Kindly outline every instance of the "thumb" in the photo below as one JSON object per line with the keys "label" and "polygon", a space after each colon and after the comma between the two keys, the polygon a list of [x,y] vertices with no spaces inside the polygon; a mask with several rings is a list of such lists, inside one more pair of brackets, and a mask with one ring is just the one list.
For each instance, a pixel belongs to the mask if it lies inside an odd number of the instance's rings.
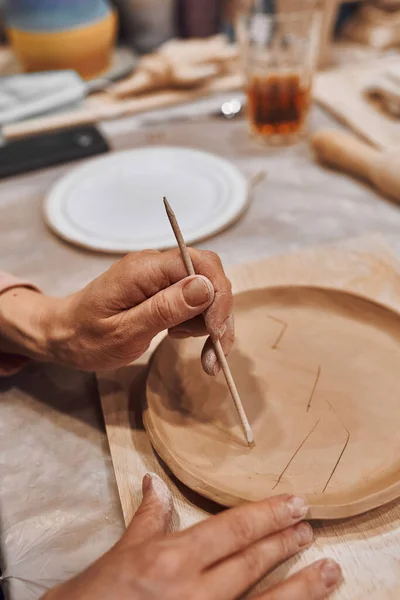
{"label": "thumb", "polygon": [[214,289],[212,283],[205,276],[195,275],[184,279],[166,288],[131,310],[136,332],[139,327],[144,337],[151,339],[160,332],[177,326],[201,314],[211,305],[214,299]]}
{"label": "thumb", "polygon": [[143,479],[142,485],[143,495],[142,503],[133,518],[124,536],[124,541],[130,544],[138,544],[149,539],[154,536],[166,533],[172,516],[173,504],[171,493],[162,479],[154,473],[147,473]]}

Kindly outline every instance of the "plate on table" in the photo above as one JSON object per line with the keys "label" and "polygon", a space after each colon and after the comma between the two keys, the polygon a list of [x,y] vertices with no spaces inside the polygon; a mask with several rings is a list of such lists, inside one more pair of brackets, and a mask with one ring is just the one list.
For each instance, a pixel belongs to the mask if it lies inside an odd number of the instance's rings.
{"label": "plate on table", "polygon": [[167,197],[178,219],[187,243],[192,244],[216,234],[237,220],[247,206],[248,196],[248,183],[240,171],[227,160],[209,153],[192,149],[173,147],[147,147],[112,154],[92,160],[72,170],[55,184],[45,200],[44,209],[45,220],[53,231],[67,241],[97,251],[119,253],[149,249],[167,249],[176,246],[176,241],[166,216],[162,200],[163,196]]}
{"label": "plate on table", "polygon": [[144,412],[144,424],[154,448],[178,479],[197,492],[225,506],[232,506],[245,501],[255,501],[283,493],[305,495],[310,505],[309,517],[313,519],[343,518],[363,513],[400,497],[400,418],[398,384],[400,357],[400,323],[399,314],[371,300],[339,290],[313,287],[283,286],[245,292],[235,297],[236,344],[228,360],[254,435],[255,448],[247,447],[224,377],[210,378],[202,370],[200,357],[203,340],[196,338],[181,340],[165,339],[158,348],[150,364]]}

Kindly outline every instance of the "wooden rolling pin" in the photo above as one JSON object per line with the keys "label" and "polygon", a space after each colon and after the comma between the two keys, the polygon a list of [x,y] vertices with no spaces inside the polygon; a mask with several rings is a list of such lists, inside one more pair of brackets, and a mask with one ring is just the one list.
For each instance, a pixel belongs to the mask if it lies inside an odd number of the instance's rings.
{"label": "wooden rolling pin", "polygon": [[368,145],[349,133],[333,130],[321,130],[314,134],[311,141],[313,147],[319,159],[325,163],[355,176],[366,180],[375,186],[382,194],[400,202],[400,152],[389,151],[382,152]]}

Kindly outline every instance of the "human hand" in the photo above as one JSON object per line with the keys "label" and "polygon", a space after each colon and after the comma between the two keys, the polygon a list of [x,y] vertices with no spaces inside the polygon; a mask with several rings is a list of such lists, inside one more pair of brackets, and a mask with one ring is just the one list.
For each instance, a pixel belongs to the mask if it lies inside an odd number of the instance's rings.
{"label": "human hand", "polygon": [[[245,505],[226,511],[179,533],[167,534],[172,511],[172,502],[167,487],[157,475],[146,475],[143,481],[143,500],[126,533],[112,549],[84,572],[68,582],[48,592],[42,600],[115,600],[159,600],[232,600],[240,598],[269,571],[310,544],[312,540],[312,528],[301,520],[306,516],[307,508],[301,499],[288,496],[275,497],[264,501]],[[342,579],[339,566],[331,560],[323,560],[310,566],[258,596],[258,600],[319,600],[327,597]]]}
{"label": "human hand", "polygon": [[[0,350],[24,354],[33,358],[65,364],[85,370],[104,370],[116,368],[132,362],[145,352],[154,336],[167,328],[172,337],[203,336],[208,332],[219,338],[226,355],[231,348],[234,340],[231,285],[224,273],[220,260],[214,253],[190,249],[190,254],[198,276],[186,277],[186,271],[178,249],[166,252],[148,251],[128,255],[80,291],[65,299],[50,298],[26,289],[13,290],[2,295],[0,301],[0,319],[6,339],[2,342],[0,333]],[[202,357],[204,369],[210,374],[217,374],[219,367],[210,338],[205,344]],[[201,314],[207,309],[207,330]]]}
{"label": "human hand", "polygon": [[[152,339],[160,332],[168,329],[172,337],[205,336],[207,332],[201,313],[207,309],[207,321],[208,331],[221,339],[223,350],[228,353],[234,341],[233,322],[231,315],[232,305],[231,285],[225,274],[217,254],[191,249],[190,253],[196,272],[199,276],[188,277],[178,249],[166,252],[148,251],[128,255],[78,293],[67,299],[58,314],[57,321],[63,324],[65,338],[59,346],[59,360],[87,370],[98,370],[115,368],[127,364],[141,356],[147,349]],[[211,341],[207,340],[203,354],[203,365],[209,374],[215,374],[218,368]]]}

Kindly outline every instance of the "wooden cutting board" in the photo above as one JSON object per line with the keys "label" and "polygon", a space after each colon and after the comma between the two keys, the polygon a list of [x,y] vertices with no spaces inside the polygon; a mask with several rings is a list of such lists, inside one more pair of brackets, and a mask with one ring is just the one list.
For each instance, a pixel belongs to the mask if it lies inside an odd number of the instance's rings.
{"label": "wooden cutting board", "polygon": [[[99,388],[110,447],[125,520],[127,524],[141,501],[141,480],[146,471],[155,471],[166,481],[175,497],[175,511],[172,526],[174,530],[185,528],[219,510],[218,506],[192,492],[175,479],[154,453],[143,427],[141,405],[145,388],[147,355],[130,367],[99,377]],[[347,520],[316,525],[316,543],[299,557],[276,570],[261,585],[265,588],[317,559],[328,556],[338,560],[343,568],[347,583],[332,597],[336,600],[363,600],[374,597],[384,600],[398,599],[400,588],[400,570],[397,565],[400,558],[400,502],[394,502],[364,515]],[[267,285],[291,285],[333,287],[369,297],[396,310],[400,310],[400,266],[387,249],[376,239],[367,239],[341,246],[314,249],[289,256],[276,257],[256,263],[234,267],[229,272],[236,292],[263,288]],[[149,352],[158,344],[158,339]]]}
{"label": "wooden cutting board", "polygon": [[374,103],[365,96],[364,91],[365,87],[388,67],[399,64],[399,56],[389,56],[378,59],[366,60],[359,64],[327,70],[316,75],[313,87],[313,98],[342,122],[370,143],[380,149],[394,149],[400,145],[400,120],[388,115]]}

